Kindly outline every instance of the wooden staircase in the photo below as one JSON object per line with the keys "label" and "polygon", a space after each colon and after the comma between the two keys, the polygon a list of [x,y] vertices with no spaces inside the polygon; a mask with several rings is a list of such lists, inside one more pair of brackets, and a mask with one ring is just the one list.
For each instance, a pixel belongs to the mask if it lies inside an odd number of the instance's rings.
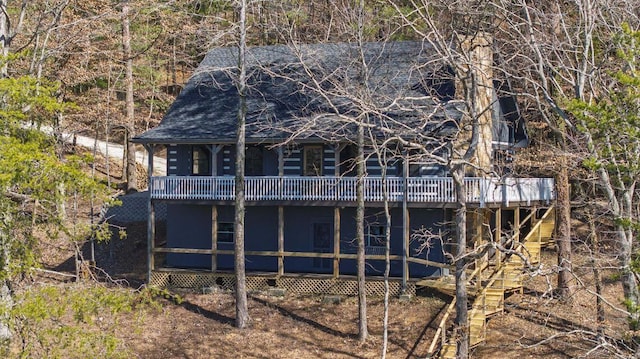
{"label": "wooden staircase", "polygon": [[[479,289],[477,285],[467,284],[469,295],[474,297],[468,313],[470,348],[482,344],[486,339],[487,319],[504,311],[505,293],[513,291],[522,291],[525,260],[530,266],[540,263],[540,249],[553,243],[552,237],[555,226],[555,210],[551,206],[539,220],[532,219],[533,223],[530,232],[512,247],[516,252],[505,256],[496,265],[476,270],[469,276],[469,284],[473,280],[487,279],[481,281],[482,285]],[[441,343],[438,355],[441,358],[456,358],[457,343],[454,337],[446,338],[446,327],[449,319],[453,314],[456,301],[454,297],[441,321],[436,334],[429,349],[428,357],[432,357],[436,352],[437,343]],[[455,284],[451,285],[450,281],[442,280],[436,288],[454,295]]]}

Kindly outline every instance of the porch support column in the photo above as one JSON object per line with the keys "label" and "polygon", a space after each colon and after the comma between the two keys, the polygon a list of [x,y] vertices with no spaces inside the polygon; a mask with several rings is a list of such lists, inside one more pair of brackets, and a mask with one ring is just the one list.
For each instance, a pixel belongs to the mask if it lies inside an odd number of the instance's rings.
{"label": "porch support column", "polygon": [[[277,235],[278,245],[278,254],[277,273],[278,277],[284,275],[284,227],[285,229],[284,220],[284,208],[281,204],[278,208],[278,231]],[[280,178],[280,184],[282,184],[282,178],[284,175],[284,156],[283,149],[280,145],[278,148],[277,146],[278,162],[278,175]],[[282,193],[282,185],[280,185],[280,193]]]}
{"label": "porch support column", "polygon": [[[340,208],[337,205],[334,209],[334,233],[333,238],[334,242],[333,277],[338,279],[339,275],[340,249],[341,216],[340,218],[341,212]],[[338,177],[341,175],[340,170],[340,153],[344,146],[343,144],[336,144],[334,147],[334,176]]]}
{"label": "porch support column", "polygon": [[[481,208],[481,221],[479,230],[480,232],[480,237],[482,245],[488,245],[491,238],[491,217],[492,211],[488,208]],[[490,263],[490,256],[491,254],[488,250],[482,258],[483,262],[483,269],[487,279],[491,276],[488,270]]]}
{"label": "porch support column", "polygon": [[514,237],[514,241],[516,242],[520,242],[520,230],[521,232],[520,223],[520,208],[519,206],[514,209],[514,233],[515,233]]}
{"label": "porch support column", "polygon": [[212,145],[211,150],[211,175],[215,177],[216,175],[217,177],[218,158],[218,154],[222,149],[223,145]]}
{"label": "porch support column", "polygon": [[282,276],[284,273],[284,206],[278,206],[278,234],[277,232],[278,240],[278,277]]}
{"label": "porch support column", "polygon": [[148,144],[144,146],[148,152],[148,189],[149,194],[148,203],[148,212],[147,235],[147,252],[148,258],[147,279],[147,283],[151,285],[151,280],[152,272],[155,268],[154,258],[155,236],[155,204],[151,197],[152,191],[152,182],[154,151],[154,144]]}
{"label": "porch support column", "polygon": [[[211,271],[213,272],[217,271],[217,254],[216,252],[218,248],[218,209],[216,205],[212,205],[211,224],[211,236],[212,240],[211,247],[212,251],[211,258]],[[211,145],[211,177],[217,177],[218,159],[218,154],[222,149],[223,145]]]}
{"label": "porch support column", "polygon": [[[471,236],[473,243],[473,249],[477,250],[486,245],[487,239],[486,237],[485,226],[489,224],[489,217],[490,213],[488,208],[475,208],[470,214],[472,232]],[[486,270],[488,263],[489,255],[486,253],[475,259],[475,268],[480,270],[479,276],[482,280],[487,279],[484,277],[490,275]],[[480,289],[481,281],[476,281],[476,287]]]}
{"label": "porch support column", "polygon": [[284,177],[284,156],[283,149],[280,145],[278,148],[277,146],[278,162],[278,176],[282,177],[283,175]]}
{"label": "porch support column", "polygon": [[[502,245],[501,237],[502,235],[502,208],[498,207],[495,214],[495,225],[494,242],[499,245]],[[498,264],[502,262],[502,253],[500,250],[496,250],[496,264]]]}
{"label": "porch support column", "polygon": [[340,249],[340,232],[341,228],[340,223],[340,218],[341,212],[339,207],[334,207],[334,236],[333,234],[334,241],[334,246],[333,251],[334,249],[333,270],[333,278],[338,278],[339,276]]}
{"label": "porch support column", "polygon": [[403,163],[403,201],[402,205],[403,221],[403,231],[402,254],[402,286],[401,291],[405,294],[407,287],[407,283],[409,275],[408,258],[410,231],[410,223],[408,205],[408,185],[409,169],[408,156]]}
{"label": "porch support column", "polygon": [[211,247],[212,249],[211,264],[211,271],[213,272],[217,271],[217,259],[218,239],[218,210],[217,205],[212,205],[212,213],[211,217],[212,221],[211,232],[212,243]]}

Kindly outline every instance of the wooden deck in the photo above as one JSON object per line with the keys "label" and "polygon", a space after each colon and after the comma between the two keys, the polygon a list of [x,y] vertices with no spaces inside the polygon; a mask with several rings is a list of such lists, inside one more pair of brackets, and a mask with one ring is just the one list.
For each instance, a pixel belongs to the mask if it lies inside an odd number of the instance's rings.
{"label": "wooden deck", "polygon": [[[295,201],[351,202],[355,203],[357,178],[353,177],[337,177],[333,176],[311,177],[293,176],[289,177],[268,176],[245,178],[245,199],[250,202]],[[456,203],[452,177],[389,177],[384,179],[380,177],[365,177],[365,202],[380,203],[386,199],[392,203],[404,202],[405,194],[407,203]],[[477,178],[465,178],[466,193],[468,203],[482,206],[496,204],[548,202],[554,199],[554,180],[550,178]],[[204,177],[184,176],[151,177],[150,194],[152,200],[189,200],[212,201],[232,201],[235,196],[235,178],[230,176]]]}

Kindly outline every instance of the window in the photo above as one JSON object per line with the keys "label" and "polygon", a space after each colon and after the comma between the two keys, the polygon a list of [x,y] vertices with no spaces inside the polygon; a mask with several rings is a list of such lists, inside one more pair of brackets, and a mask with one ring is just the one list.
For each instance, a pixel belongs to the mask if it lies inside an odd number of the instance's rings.
{"label": "window", "polygon": [[217,239],[218,243],[233,243],[234,241],[234,223],[232,222],[219,222],[218,225],[217,235],[218,237]]}
{"label": "window", "polygon": [[382,225],[367,225],[367,229],[365,237],[365,245],[368,247],[384,247],[386,239],[386,226]]}
{"label": "window", "polygon": [[195,175],[206,176],[211,175],[211,168],[210,151],[204,146],[193,146],[192,149],[192,174]]}
{"label": "window", "polygon": [[322,176],[323,150],[322,145],[311,145],[304,147],[303,160],[303,176]]}
{"label": "window", "polygon": [[347,176],[356,176],[356,167],[357,147],[353,145],[347,145],[340,153],[340,174]]}
{"label": "window", "polygon": [[245,175],[250,176],[263,176],[263,153],[261,148],[257,146],[246,146],[245,161]]}

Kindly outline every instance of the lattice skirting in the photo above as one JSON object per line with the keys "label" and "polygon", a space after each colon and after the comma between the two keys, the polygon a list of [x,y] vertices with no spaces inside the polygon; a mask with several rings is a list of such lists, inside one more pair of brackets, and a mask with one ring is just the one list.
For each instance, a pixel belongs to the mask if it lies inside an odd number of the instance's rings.
{"label": "lattice skirting", "polygon": [[[313,278],[301,276],[292,277],[284,276],[279,278],[247,275],[247,289],[251,291],[265,291],[271,288],[281,288],[293,293],[306,294],[326,294],[350,296],[357,296],[357,281],[352,278]],[[178,271],[152,271],[150,284],[155,286],[199,289],[207,287],[216,287],[226,290],[234,290],[235,280],[234,274],[222,273],[213,273]],[[367,279],[366,284],[367,295],[374,296],[384,296],[384,281],[377,279]],[[402,294],[400,280],[390,280],[389,285],[390,295],[395,296]],[[408,282],[405,294],[415,295],[416,286],[414,282]]]}

